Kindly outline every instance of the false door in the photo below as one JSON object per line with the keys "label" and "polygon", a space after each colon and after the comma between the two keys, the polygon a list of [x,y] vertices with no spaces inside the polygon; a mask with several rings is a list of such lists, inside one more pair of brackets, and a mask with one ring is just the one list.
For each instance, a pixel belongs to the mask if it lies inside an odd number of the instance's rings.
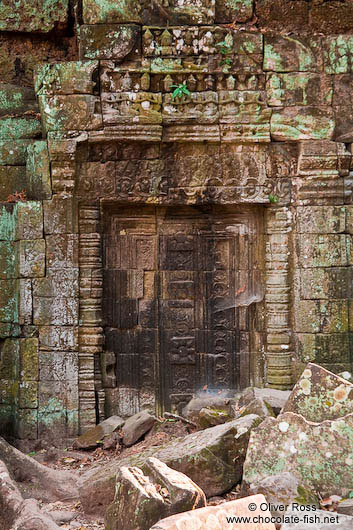
{"label": "false door", "polygon": [[247,386],[249,382],[249,332],[251,313],[247,307],[239,307],[236,297],[254,287],[259,268],[254,250],[256,243],[246,225],[247,215],[242,212],[234,213],[234,209],[193,207],[165,208],[154,207],[122,208],[109,214],[104,243],[104,313],[106,349],[114,355],[115,363],[116,385],[121,388],[133,389],[142,394],[153,394],[156,398],[157,410],[179,410],[200,389],[218,392]]}

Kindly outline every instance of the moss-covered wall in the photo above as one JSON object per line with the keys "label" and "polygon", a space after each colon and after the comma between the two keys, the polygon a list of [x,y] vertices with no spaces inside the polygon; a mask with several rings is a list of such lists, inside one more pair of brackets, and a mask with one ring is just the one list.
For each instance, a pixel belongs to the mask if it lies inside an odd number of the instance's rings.
{"label": "moss-covered wall", "polygon": [[[252,354],[251,381],[288,389],[309,359],[337,371],[352,370],[352,189],[350,145],[353,140],[352,84],[353,78],[353,4],[349,1],[293,0],[155,0],[51,0],[3,1],[0,7],[0,308],[0,431],[20,439],[69,438],[96,421],[96,409],[103,417],[105,402],[110,412],[137,398],[114,387],[115,359],[104,348],[101,308],[102,279],[101,216],[104,200],[156,204],[262,204],[265,212],[265,296],[262,325],[258,324],[246,346]],[[159,150],[170,153],[168,171],[150,154]],[[172,92],[184,83],[189,92],[179,97]]]}

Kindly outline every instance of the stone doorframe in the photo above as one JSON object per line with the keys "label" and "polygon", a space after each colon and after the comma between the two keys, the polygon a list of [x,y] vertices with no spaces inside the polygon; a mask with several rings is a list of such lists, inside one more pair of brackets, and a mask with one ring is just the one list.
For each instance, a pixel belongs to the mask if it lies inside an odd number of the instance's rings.
{"label": "stone doorframe", "polygon": [[[104,417],[105,394],[103,380],[109,379],[109,354],[102,363],[104,336],[102,322],[102,237],[100,223],[104,198],[93,197],[91,201],[84,198],[93,192],[87,188],[87,193],[81,193],[79,188],[80,174],[82,167],[82,153],[87,152],[88,146],[97,144],[96,133],[73,133],[71,138],[59,138],[49,132],[48,142],[51,163],[53,192],[58,196],[65,197],[71,200],[77,221],[77,229],[79,236],[79,267],[80,273],[79,296],[79,423],[81,432],[96,423],[97,407],[99,411],[100,419]],[[251,182],[250,186],[242,189],[243,197],[239,196],[236,200],[219,198],[219,203],[266,205],[265,212],[264,242],[265,250],[265,274],[264,341],[258,334],[252,333],[253,351],[258,358],[252,364],[252,383],[259,386],[264,385],[280,389],[287,389],[291,387],[293,350],[291,336],[291,289],[290,262],[292,258],[290,197],[290,193],[282,193],[277,204],[271,204],[268,195],[274,187],[269,188],[260,183]],[[105,138],[100,136],[99,141],[136,141],[135,137],[116,138],[110,131]],[[244,149],[246,154],[247,147],[243,146],[240,150]],[[109,189],[109,183],[102,184]],[[102,365],[106,366],[102,374]],[[247,146],[251,151],[254,146]]]}
{"label": "stone doorframe", "polygon": [[[294,257],[292,209],[298,205],[331,204],[343,193],[343,176],[348,174],[350,155],[346,150],[345,145],[329,141],[311,140],[271,143],[269,138],[226,136],[222,141],[214,124],[212,137],[209,125],[176,124],[164,134],[162,125],[135,123],[133,116],[124,116],[123,124],[103,127],[98,98],[93,95],[60,95],[41,96],[43,126],[48,135],[48,144],[51,172],[53,197],[66,199],[75,213],[73,233],[78,234],[80,279],[79,296],[79,420],[81,432],[96,422],[96,396],[101,417],[104,416],[104,394],[100,361],[103,352],[101,235],[100,230],[101,198],[116,199],[115,192],[103,175],[92,175],[91,181],[82,182],[82,164],[87,158],[88,146],[108,142],[181,143],[186,142],[191,145],[229,146],[244,172],[236,174],[239,181],[236,186],[209,186],[209,194],[213,204],[265,205],[265,280],[264,342],[254,333],[253,340],[258,362],[253,364],[253,383],[280,389],[291,388],[295,351],[293,336],[293,281],[291,270]],[[82,111],[80,117],[64,124],[59,121],[61,113],[74,116],[77,104]],[[259,171],[250,166],[260,159],[265,171]],[[202,205],[202,185],[195,200]],[[81,73],[86,80],[86,71]],[[109,371],[102,376],[109,377]],[[229,165],[230,172],[234,169]]]}

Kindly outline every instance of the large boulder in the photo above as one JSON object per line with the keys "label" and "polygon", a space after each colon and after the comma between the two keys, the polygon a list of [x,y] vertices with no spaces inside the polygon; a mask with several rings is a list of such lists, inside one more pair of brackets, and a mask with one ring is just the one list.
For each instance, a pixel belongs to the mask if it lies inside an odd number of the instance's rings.
{"label": "large boulder", "polygon": [[342,378],[314,363],[309,363],[292,391],[288,400],[284,406],[282,412],[292,412],[303,415],[307,420],[315,422],[321,422],[325,420],[334,419],[341,417],[353,412],[353,384],[346,379]]}
{"label": "large boulder", "polygon": [[251,430],[261,422],[261,418],[255,415],[249,415],[236,420],[191,434],[182,439],[175,440],[163,446],[153,447],[138,455],[134,455],[125,459],[118,459],[106,465],[95,468],[83,475],[80,482],[80,497],[83,508],[88,513],[104,514],[106,507],[113,502],[117,472],[123,466],[137,466],[145,472],[147,457],[154,456],[172,468],[183,473],[200,486],[207,496],[215,496],[227,491],[239,481],[242,475],[242,469]]}
{"label": "large boulder", "polygon": [[353,489],[353,413],[337,420],[330,420],[319,423],[314,423],[295,413],[287,412],[275,418],[268,418],[256,429],[252,430],[246,459],[244,465],[243,486],[249,488],[253,483],[257,483],[267,477],[272,476],[285,472],[289,472],[298,478],[301,485],[313,489],[323,495],[339,495],[346,498]]}
{"label": "large boulder", "polygon": [[124,420],[118,416],[112,416],[99,424],[85,432],[85,433],[76,439],[73,445],[74,449],[80,450],[85,449],[91,449],[96,447],[102,443],[104,439],[121,428],[124,424]]}
{"label": "large boulder", "polygon": [[122,467],[117,476],[116,489],[114,501],[108,508],[105,518],[105,530],[148,530],[155,523],[161,519],[171,515],[206,506],[206,498],[203,491],[185,475],[170,468],[156,458],[148,458],[145,467],[145,473],[137,467]]}
{"label": "large boulder", "polygon": [[211,408],[215,410],[223,411],[228,412],[231,410],[230,406],[232,399],[221,395],[217,395],[206,392],[190,400],[188,404],[184,408],[182,412],[184,417],[193,420],[197,420],[201,410],[205,408]]}
{"label": "large boulder", "polygon": [[240,393],[236,395],[233,406],[234,413],[237,414],[239,410],[249,406],[254,401],[260,402],[262,401],[267,407],[270,412],[271,413],[266,415],[273,415],[273,412],[278,415],[281,411],[288,399],[291,392],[274,389],[266,388],[248,387]]}
{"label": "large boulder", "polygon": [[145,434],[152,428],[156,421],[156,418],[146,411],[144,410],[140,412],[127,419],[122,430],[123,444],[127,446],[131,446],[141,438]]}
{"label": "large boulder", "polygon": [[[194,530],[228,530],[231,528],[258,530],[275,530],[275,525],[270,522],[258,522],[260,518],[263,520],[271,520],[271,513],[266,509],[267,501],[263,495],[257,495],[232,501],[216,506],[210,506],[181,514],[175,515],[162,520],[153,526],[150,530],[179,530],[183,529]],[[236,520],[244,517],[249,517],[250,523],[243,523]]]}

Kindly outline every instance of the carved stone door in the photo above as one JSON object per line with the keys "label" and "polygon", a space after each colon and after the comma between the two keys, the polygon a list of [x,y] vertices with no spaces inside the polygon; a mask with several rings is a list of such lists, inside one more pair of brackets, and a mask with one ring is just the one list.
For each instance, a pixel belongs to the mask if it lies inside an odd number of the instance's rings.
{"label": "carved stone door", "polygon": [[134,389],[142,396],[155,396],[158,410],[179,410],[201,388],[215,391],[245,387],[249,382],[249,309],[238,307],[236,296],[253,286],[258,266],[255,256],[256,237],[251,238],[246,227],[247,217],[242,212],[234,213],[234,208],[175,207],[171,208],[145,207],[141,208],[123,208],[109,213],[105,239],[104,286],[104,308],[106,349],[115,355],[116,385],[121,388]]}

